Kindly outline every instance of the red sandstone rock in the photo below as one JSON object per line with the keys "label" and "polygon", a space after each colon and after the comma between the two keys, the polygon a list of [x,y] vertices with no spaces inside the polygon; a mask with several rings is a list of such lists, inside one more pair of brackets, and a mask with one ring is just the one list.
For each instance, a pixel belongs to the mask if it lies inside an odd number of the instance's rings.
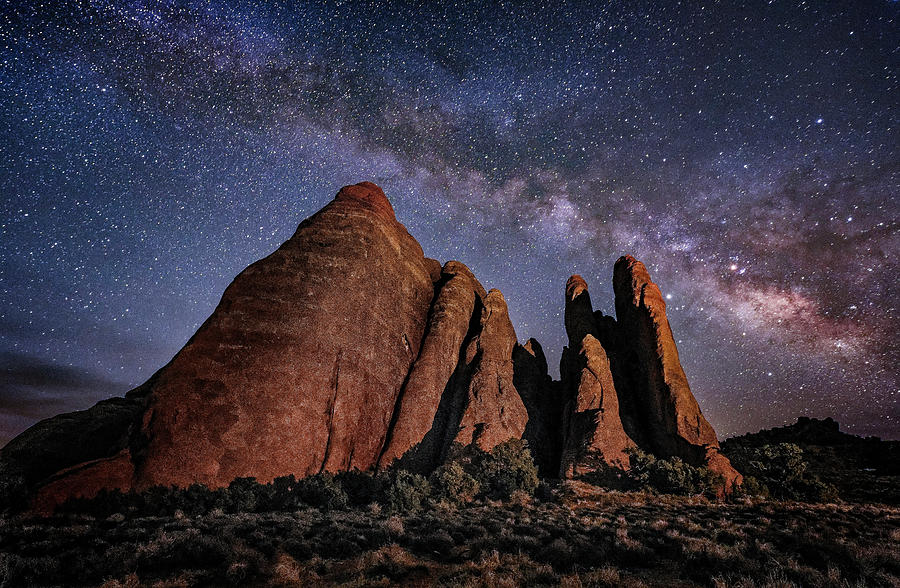
{"label": "red sandstone rock", "polygon": [[566,290],[565,323],[570,342],[561,370],[564,387],[569,390],[570,400],[563,414],[564,442],[560,466],[560,476],[573,477],[597,472],[610,467],[623,470],[629,468],[629,459],[625,451],[636,446],[624,429],[621,421],[618,397],[606,351],[597,339],[598,332],[586,283],[581,276],[575,275],[567,281]]}
{"label": "red sandstone rock", "polygon": [[658,286],[652,282],[645,265],[630,256],[623,256],[616,262],[614,270],[615,305],[618,323],[635,359],[630,367],[635,385],[633,390],[642,414],[653,453],[664,457],[677,456],[694,465],[706,465],[725,479],[727,491],[734,483],[741,483],[742,477],[718,451],[719,445],[715,432],[703,415],[691,391],[681,365],[672,332],[666,316],[666,305]]}
{"label": "red sandstone rock", "polygon": [[481,330],[477,337],[470,342],[466,351],[466,363],[472,366],[471,377],[468,384],[463,413],[454,441],[463,445],[474,443],[486,451],[511,438],[521,438],[528,419],[527,412],[513,383],[512,351],[516,342],[516,335],[508,314],[507,304],[500,291],[492,288],[485,298],[480,321]]}
{"label": "red sandstone rock", "polygon": [[[435,420],[441,400],[449,381],[459,363],[461,347],[468,332],[477,301],[480,306],[487,293],[464,264],[451,260],[443,268],[442,280],[428,319],[428,325],[423,344],[402,391],[394,416],[394,421],[383,453],[379,461],[380,467],[386,467],[422,442],[435,425]],[[433,451],[428,451],[421,461],[418,470],[432,465],[434,457]]]}
{"label": "red sandstone rock", "polygon": [[142,431],[148,440],[134,479],[138,489],[158,484],[186,485],[196,482],[222,487],[238,476],[253,476],[264,482],[289,473],[301,476],[323,471],[372,468],[379,457],[394,406],[407,372],[418,354],[433,290],[431,275],[420,246],[395,219],[391,206],[377,185],[364,183],[342,189],[330,204],[300,225],[294,236],[271,255],[245,269],[228,288],[216,310],[162,374],[152,392]]}
{"label": "red sandstone rock", "polygon": [[[101,487],[144,488],[157,484],[186,486],[197,481],[212,487],[228,485],[235,477],[252,476],[263,482],[289,473],[301,476],[321,471],[373,468],[379,458],[399,391],[419,350],[433,293],[434,261],[425,258],[419,245],[396,220],[391,205],[377,185],[364,183],[342,189],[330,204],[300,225],[294,236],[271,255],[245,269],[226,290],[218,307],[175,358],[148,383],[137,413],[115,426],[124,441],[103,441],[106,445],[79,461],[77,456],[66,456],[58,465],[71,467],[56,474],[38,496],[44,505],[75,495],[91,495]],[[139,453],[121,452],[130,443]],[[34,433],[24,436],[46,446]]]}
{"label": "red sandstone rock", "polygon": [[583,475],[607,468],[628,468],[625,450],[635,444],[661,457],[677,456],[722,474],[728,486],[742,479],[719,450],[714,431],[699,410],[680,365],[660,292],[641,264],[629,256],[618,260],[614,275],[618,321],[593,313],[585,281],[576,275],[567,282],[565,323],[570,340],[562,359],[562,384],[549,379],[544,354],[535,340],[519,345],[501,292],[485,291],[464,264],[426,259],[419,245],[395,219],[392,207],[379,188],[369,182],[343,188],[330,204],[301,224],[294,235],[274,253],[244,270],[225,291],[219,306],[171,362],[125,398],[106,400],[90,409],[41,421],[0,450],[0,488],[26,488],[34,511],[47,512],[70,496],[92,496],[103,488],[143,489],[155,484],[225,486],[237,477],[252,476],[263,482],[282,475],[386,467],[399,458],[404,466],[429,471],[448,455],[452,443],[475,444],[486,450],[510,438],[526,437],[544,475]]}
{"label": "red sandstone rock", "polygon": [[78,497],[91,498],[104,489],[116,489],[126,492],[132,489],[134,470],[134,466],[128,449],[124,449],[114,456],[81,463],[61,471],[40,487],[30,503],[30,510],[36,514],[51,515],[55,507],[69,499]]}

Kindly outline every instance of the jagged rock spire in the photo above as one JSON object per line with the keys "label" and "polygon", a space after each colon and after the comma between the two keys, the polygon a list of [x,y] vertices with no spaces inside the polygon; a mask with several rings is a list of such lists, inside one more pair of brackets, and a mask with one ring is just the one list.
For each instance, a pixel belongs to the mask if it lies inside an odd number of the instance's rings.
{"label": "jagged rock spire", "polygon": [[620,416],[618,396],[606,352],[598,339],[598,330],[585,280],[580,275],[572,275],[566,284],[565,323],[570,345],[564,352],[561,370],[563,385],[569,396],[568,402],[563,412],[563,427],[564,441],[559,473],[565,477],[599,473],[609,468],[627,469],[630,462],[625,450],[636,445],[624,430]]}
{"label": "jagged rock spire", "polygon": [[741,476],[719,452],[719,443],[712,427],[703,415],[690,387],[680,362],[674,338],[667,318],[665,301],[658,286],[651,279],[645,265],[631,256],[623,256],[615,264],[613,281],[614,285],[616,313],[622,341],[631,355],[631,360],[627,365],[633,385],[632,393],[652,452],[663,457],[677,456],[694,465],[706,465],[725,478],[727,488],[741,480]]}

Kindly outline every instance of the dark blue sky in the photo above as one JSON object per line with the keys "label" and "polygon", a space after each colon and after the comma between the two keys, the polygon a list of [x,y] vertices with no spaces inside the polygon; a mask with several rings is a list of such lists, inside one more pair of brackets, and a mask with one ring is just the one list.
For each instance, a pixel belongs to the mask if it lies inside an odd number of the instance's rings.
{"label": "dark blue sky", "polygon": [[882,1],[833,2],[772,0],[756,2],[664,2],[445,4],[96,2],[3,4],[0,22],[0,331],[0,443],[42,417],[86,406],[139,384],[171,358],[212,310],[225,287],[242,268],[273,250],[343,185],[368,180],[380,183],[407,227],[431,257],[464,261],[485,285],[504,291],[519,338],[537,337],[556,364],[563,344],[563,283],[572,272],[588,279],[596,308],[612,313],[611,264],[625,252],[644,260],[665,294],[685,370],[704,411],[722,437],[792,421],[799,415],[833,416],[853,433],[900,437],[896,290],[900,266],[898,131],[898,3]]}

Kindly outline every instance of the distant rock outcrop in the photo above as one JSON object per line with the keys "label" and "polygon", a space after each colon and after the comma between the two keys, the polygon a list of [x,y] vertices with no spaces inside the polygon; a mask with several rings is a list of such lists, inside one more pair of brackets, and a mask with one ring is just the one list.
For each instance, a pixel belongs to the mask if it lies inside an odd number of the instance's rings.
{"label": "distant rock outcrop", "polygon": [[279,476],[384,468],[396,463],[425,473],[443,462],[453,444],[475,444],[486,450],[512,437],[528,440],[543,476],[574,476],[628,468],[628,448],[637,446],[661,456],[676,456],[722,473],[729,485],[741,478],[719,453],[715,433],[701,414],[680,365],[661,296],[642,264],[627,256],[615,264],[616,320],[593,312],[585,281],[576,275],[567,283],[565,321],[570,343],[562,359],[562,383],[551,380],[542,349],[535,339],[519,346],[502,293],[485,290],[465,265],[451,260],[444,265],[425,257],[419,244],[396,219],[391,205],[379,187],[367,182],[342,188],[333,201],[300,225],[294,235],[275,252],[245,269],[227,288],[217,308],[171,362],[123,399],[107,400],[88,410],[41,421],[0,450],[0,493],[23,490],[34,509],[46,511],[70,496],[92,496],[103,488],[144,489],[154,485],[226,485],[238,477],[254,477],[263,482]]}
{"label": "distant rock outcrop", "polygon": [[836,487],[842,501],[900,505],[900,440],[883,440],[877,437],[861,437],[840,431],[840,424],[831,418],[820,419],[800,416],[795,423],[730,438],[721,443],[722,453],[737,461],[754,449],[782,444],[796,445],[800,448],[809,473]]}

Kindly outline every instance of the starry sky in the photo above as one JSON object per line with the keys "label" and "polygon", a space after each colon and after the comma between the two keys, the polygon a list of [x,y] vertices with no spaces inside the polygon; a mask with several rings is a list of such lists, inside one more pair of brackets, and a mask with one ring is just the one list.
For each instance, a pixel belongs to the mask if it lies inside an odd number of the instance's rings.
{"label": "starry sky", "polygon": [[900,275],[899,2],[859,0],[683,1],[440,3],[98,1],[2,3],[0,12],[0,444],[41,418],[84,407],[137,386],[171,358],[214,308],[225,286],[248,264],[270,253],[344,185],[369,180],[383,186],[402,221],[431,258],[463,260],[486,286],[503,290],[520,341],[534,336],[544,345],[554,374],[565,338],[562,315],[566,278],[580,272],[590,284],[594,307],[612,315],[612,263],[627,252],[644,261],[667,298],[669,317],[693,391],[720,438],[792,422],[800,415],[832,416],[852,433],[900,438],[900,353],[896,289]]}

